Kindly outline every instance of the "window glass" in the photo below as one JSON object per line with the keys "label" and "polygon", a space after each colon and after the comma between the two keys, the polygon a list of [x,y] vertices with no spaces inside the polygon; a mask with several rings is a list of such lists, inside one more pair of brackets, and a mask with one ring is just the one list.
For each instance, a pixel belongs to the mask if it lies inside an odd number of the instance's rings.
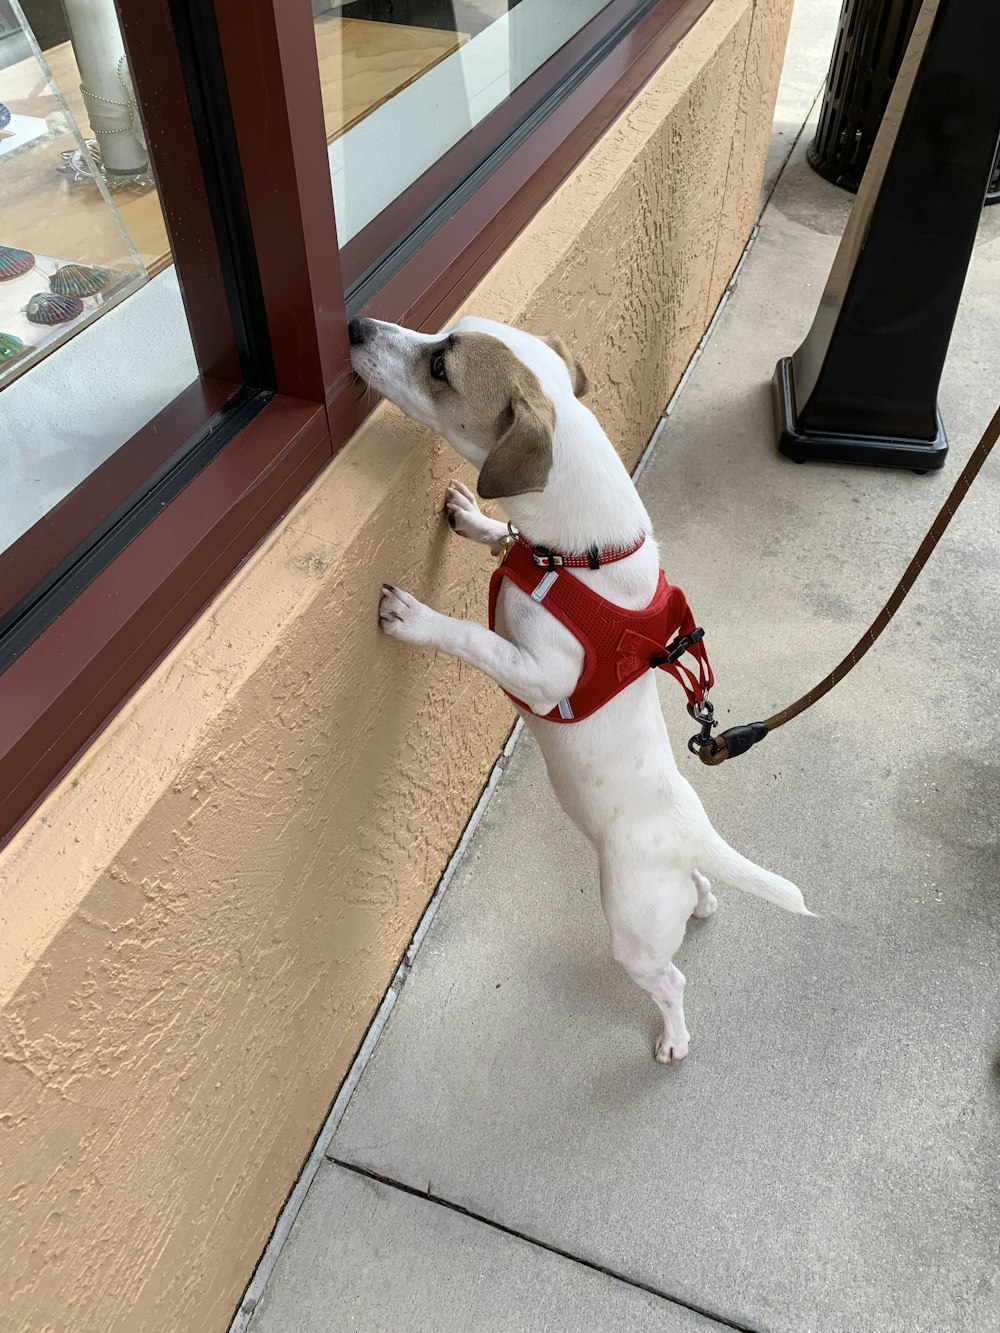
{"label": "window glass", "polygon": [[315,23],[339,240],[344,245],[493,110],[608,4],[608,0],[350,0],[326,8],[321,0],[314,0]]}
{"label": "window glass", "polygon": [[4,455],[0,494],[0,552],[4,551],[198,375],[170,258],[169,249],[113,0],[0,0],[0,447]]}

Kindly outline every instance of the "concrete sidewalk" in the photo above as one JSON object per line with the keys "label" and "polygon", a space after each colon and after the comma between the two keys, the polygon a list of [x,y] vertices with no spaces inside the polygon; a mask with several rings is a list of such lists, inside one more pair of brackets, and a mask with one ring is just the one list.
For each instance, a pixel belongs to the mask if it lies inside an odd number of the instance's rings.
{"label": "concrete sidewalk", "polygon": [[[678,687],[663,677],[663,704],[679,758],[722,834],[745,853],[797,881],[818,918],[802,920],[721,887],[718,915],[691,925],[680,957],[692,1053],[678,1070],[653,1063],[658,1012],[611,959],[591,851],[557,808],[531,736],[523,734],[446,895],[249,1325],[254,1333],[608,1330],[766,1329],[783,1333],[987,1333],[1000,1327],[998,1165],[1000,1098],[997,1016],[1000,765],[996,758],[1000,560],[1000,469],[990,465],[879,648],[831,697],[743,760],[709,771],[683,750],[691,728]],[[985,215],[940,399],[953,454],[938,476],[790,464],[773,447],[768,383],[777,357],[794,349],[811,321],[851,201],[812,173],[803,159],[808,129],[780,170],[822,83],[839,6],[837,0],[798,1],[768,174],[775,188],[739,282],[661,437],[641,482],[671,577],[685,587],[710,635],[724,725],[760,716],[798,696],[839,658],[883,603],[996,405],[1000,383],[1000,207]]]}

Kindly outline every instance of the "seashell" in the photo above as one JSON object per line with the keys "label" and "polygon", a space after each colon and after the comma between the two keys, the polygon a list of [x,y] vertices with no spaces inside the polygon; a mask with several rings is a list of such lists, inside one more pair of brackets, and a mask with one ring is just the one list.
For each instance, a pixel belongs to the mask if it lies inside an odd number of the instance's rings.
{"label": "seashell", "polygon": [[53,325],[74,319],[83,312],[83,302],[77,296],[67,296],[51,293],[37,293],[29,299],[26,309],[26,317],[32,324]]}
{"label": "seashell", "polygon": [[59,268],[50,279],[50,290],[58,295],[88,297],[106,288],[112,277],[108,270],[97,267],[89,267],[73,264],[68,264]]}
{"label": "seashell", "polygon": [[11,361],[27,350],[22,340],[14,335],[0,332],[0,364]]}
{"label": "seashell", "polygon": [[12,279],[30,271],[35,265],[35,257],[32,253],[22,250],[4,246],[0,246],[0,281]]}

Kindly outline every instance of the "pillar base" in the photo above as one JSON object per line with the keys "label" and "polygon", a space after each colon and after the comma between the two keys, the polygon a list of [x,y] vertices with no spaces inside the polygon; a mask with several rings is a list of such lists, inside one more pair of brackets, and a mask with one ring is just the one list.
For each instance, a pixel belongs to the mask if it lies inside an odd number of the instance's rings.
{"label": "pillar base", "polygon": [[781,453],[797,462],[820,461],[851,463],[901,468],[923,473],[943,467],[948,453],[948,444],[940,414],[936,412],[937,433],[933,441],[890,437],[815,433],[799,428],[796,418],[792,357],[783,357],[778,361],[772,383],[778,448]]}

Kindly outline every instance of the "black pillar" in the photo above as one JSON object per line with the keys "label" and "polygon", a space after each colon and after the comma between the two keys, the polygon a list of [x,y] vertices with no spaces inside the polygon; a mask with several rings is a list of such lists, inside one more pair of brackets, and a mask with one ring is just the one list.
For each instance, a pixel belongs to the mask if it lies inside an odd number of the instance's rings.
{"label": "black pillar", "polygon": [[924,471],[943,466],[948,447],[937,406],[938,386],[1000,138],[1000,7],[998,0],[925,0],[812,328],[795,355],[778,361],[774,381],[779,450],[797,461],[820,460],[872,463]]}

